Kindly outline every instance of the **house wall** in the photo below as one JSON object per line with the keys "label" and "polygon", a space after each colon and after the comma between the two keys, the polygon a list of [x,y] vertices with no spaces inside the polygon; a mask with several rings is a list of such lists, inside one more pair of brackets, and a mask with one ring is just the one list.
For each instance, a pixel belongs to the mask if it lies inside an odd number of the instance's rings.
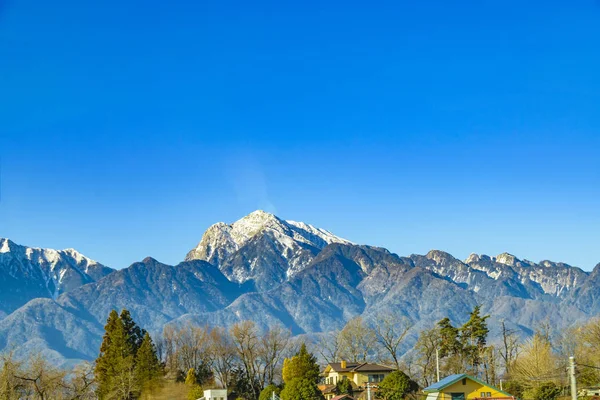
{"label": "house wall", "polygon": [[329,378],[329,383],[331,384],[335,384],[341,380],[342,380],[344,376],[348,379],[351,380],[353,379],[352,374],[348,373],[339,373],[335,371],[331,370],[328,374],[326,378]]}
{"label": "house wall", "polygon": [[442,392],[444,395],[442,400],[451,399],[450,393],[465,393],[465,398],[471,400],[469,399],[481,398],[481,392],[490,392],[492,397],[490,398],[506,398],[506,395],[487,385],[482,385],[477,382],[467,378],[465,386],[462,383],[462,379],[455,383],[443,389]]}
{"label": "house wall", "polygon": [[368,381],[368,374],[380,374],[386,376],[391,372],[383,372],[361,373],[355,373],[345,372],[339,373],[332,370],[328,372],[326,378],[329,379],[325,381],[331,384],[335,384],[341,380],[345,377],[350,380],[354,382],[358,386],[364,386]]}
{"label": "house wall", "polygon": [[204,397],[208,400],[227,400],[227,390],[223,389],[212,389],[208,390],[204,390]]}
{"label": "house wall", "polygon": [[362,386],[364,387],[368,381],[368,376],[371,374],[385,375],[383,376],[386,377],[391,373],[389,372],[374,372],[370,373],[356,373],[354,377],[353,378],[354,383],[358,386]]}

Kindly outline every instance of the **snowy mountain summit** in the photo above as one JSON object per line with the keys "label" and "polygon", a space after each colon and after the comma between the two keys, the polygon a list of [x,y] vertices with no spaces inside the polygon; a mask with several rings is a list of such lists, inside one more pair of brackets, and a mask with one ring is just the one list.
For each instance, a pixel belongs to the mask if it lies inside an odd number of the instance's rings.
{"label": "snowy mountain summit", "polygon": [[274,275],[275,282],[281,282],[301,271],[307,266],[321,249],[332,243],[349,244],[353,243],[337,236],[326,230],[301,222],[283,220],[272,214],[261,210],[257,210],[235,222],[233,224],[219,223],[212,225],[204,234],[200,242],[186,257],[186,261],[200,259],[217,266],[230,280],[241,283],[270,273]]}
{"label": "snowy mountain summit", "polygon": [[86,257],[73,249],[59,250],[35,248],[18,245],[6,238],[0,238],[0,289],[3,293],[3,297],[0,301],[0,311],[11,311],[25,303],[28,299],[42,297],[55,299],[61,294],[72,290],[85,284],[93,282],[107,275],[113,270]]}

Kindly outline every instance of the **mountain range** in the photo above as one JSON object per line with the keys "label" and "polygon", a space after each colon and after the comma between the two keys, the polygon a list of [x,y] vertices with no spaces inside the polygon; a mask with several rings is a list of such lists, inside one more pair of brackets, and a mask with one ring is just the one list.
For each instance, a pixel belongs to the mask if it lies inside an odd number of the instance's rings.
{"label": "mountain range", "polygon": [[[462,261],[443,251],[433,250],[425,255],[398,256],[383,248],[357,244],[309,224],[284,220],[263,211],[256,211],[232,224],[218,223],[208,228],[199,242],[177,266],[167,265],[149,257],[124,269],[114,270],[92,260],[71,249],[60,251],[20,246],[7,239],[0,239],[0,351],[11,350],[21,358],[36,351],[59,365],[96,358],[106,318],[111,309],[127,308],[142,327],[157,335],[166,324],[194,323],[227,326],[242,320],[254,320],[262,329],[278,323],[296,334],[314,334],[339,329],[351,318],[361,315],[368,320],[385,313],[408,319],[414,324],[404,349],[410,349],[419,331],[447,316],[456,323],[462,323],[477,303],[490,315],[490,326],[495,327],[501,319],[524,335],[530,335],[540,322],[549,322],[556,330],[600,314],[600,263],[590,273],[566,264],[546,260],[535,263],[504,253],[494,257],[474,254]],[[491,329],[492,341],[500,332]]]}

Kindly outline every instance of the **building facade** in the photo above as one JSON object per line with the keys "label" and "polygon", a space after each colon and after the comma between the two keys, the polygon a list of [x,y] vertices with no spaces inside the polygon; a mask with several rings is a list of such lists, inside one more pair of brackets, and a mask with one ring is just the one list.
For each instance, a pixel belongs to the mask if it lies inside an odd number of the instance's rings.
{"label": "building facade", "polygon": [[426,400],[487,400],[491,399],[496,400],[515,400],[515,397],[495,387],[467,374],[455,374],[445,378],[434,384],[424,389],[423,392],[427,395]]}

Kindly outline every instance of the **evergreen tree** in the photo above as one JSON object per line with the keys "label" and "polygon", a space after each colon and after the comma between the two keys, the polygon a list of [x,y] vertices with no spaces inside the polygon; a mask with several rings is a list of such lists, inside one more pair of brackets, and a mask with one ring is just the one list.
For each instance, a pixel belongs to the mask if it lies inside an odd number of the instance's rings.
{"label": "evergreen tree", "polygon": [[343,394],[353,395],[353,389],[351,381],[348,379],[343,379],[339,381],[338,381],[336,385],[336,391],[338,395]]}
{"label": "evergreen tree", "polygon": [[449,318],[447,317],[438,322],[439,331],[440,335],[440,357],[445,357],[458,354],[461,352],[461,347],[459,339],[459,329],[455,328],[451,323]]}
{"label": "evergreen tree", "polygon": [[115,324],[115,328],[111,335],[111,343],[107,353],[110,359],[113,363],[112,368],[112,374],[109,378],[109,393],[111,399],[128,400],[134,397],[140,389],[135,378],[135,360],[133,350],[122,321],[118,318],[118,323]]}
{"label": "evergreen tree", "polygon": [[194,368],[190,368],[187,373],[185,380],[185,384],[189,387],[187,396],[189,400],[195,400],[199,398],[203,397],[203,391],[201,385],[199,385],[197,381],[196,372]]}
{"label": "evergreen tree", "polygon": [[314,381],[309,379],[295,378],[286,384],[280,395],[281,400],[324,400],[324,397]]}
{"label": "evergreen tree", "polygon": [[[134,398],[138,395],[145,384],[149,382],[160,374],[160,365],[156,356],[156,352],[150,337],[135,324],[127,310],[123,310],[120,317],[114,309],[108,317],[103,340],[94,370],[97,384],[97,395],[100,400],[108,399],[127,400]],[[140,366],[136,368],[136,360],[139,355],[140,361]]]}
{"label": "evergreen tree", "polygon": [[110,379],[114,374],[114,354],[112,351],[111,353],[113,336],[117,325],[121,323],[118,315],[116,311],[112,310],[107,320],[105,327],[105,331],[100,349],[100,353],[95,364],[95,377],[98,387],[97,391],[99,399],[104,399],[110,390]]}
{"label": "evergreen tree", "polygon": [[155,383],[161,372],[161,366],[157,356],[155,347],[150,335],[146,332],[136,355],[135,373],[137,382],[140,387],[145,388]]}
{"label": "evergreen tree", "polygon": [[136,354],[141,345],[145,335],[146,331],[142,329],[136,324],[132,318],[130,313],[127,309],[123,309],[120,315],[120,318],[122,322],[130,345],[134,354]]}
{"label": "evergreen tree", "polygon": [[487,340],[487,336],[489,332],[486,321],[490,316],[481,316],[480,306],[478,304],[471,313],[468,321],[460,328],[460,339],[463,355],[473,373],[477,373],[478,366],[481,364],[482,358],[486,348]]}
{"label": "evergreen tree", "polygon": [[194,368],[190,368],[187,373],[185,380],[185,384],[191,386],[197,384],[197,382],[195,370]]}
{"label": "evergreen tree", "polygon": [[284,382],[286,383],[290,382],[294,379],[299,378],[306,379],[317,384],[320,378],[320,368],[314,355],[308,352],[305,344],[303,343],[296,355],[289,359],[285,358],[282,373]]}

